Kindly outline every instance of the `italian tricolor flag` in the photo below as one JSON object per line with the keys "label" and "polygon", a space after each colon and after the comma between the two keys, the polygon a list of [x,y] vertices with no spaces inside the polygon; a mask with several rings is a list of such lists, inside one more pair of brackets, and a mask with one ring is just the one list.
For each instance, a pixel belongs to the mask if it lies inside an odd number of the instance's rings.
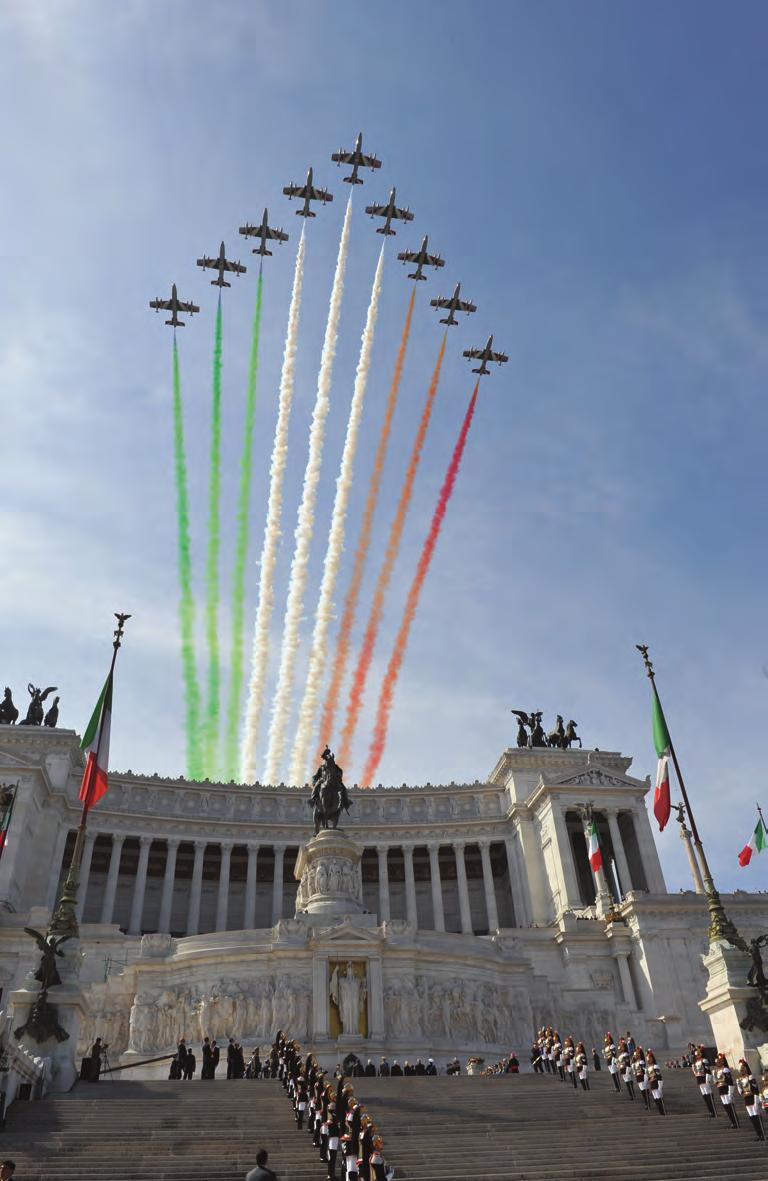
{"label": "italian tricolor flag", "polygon": [[765,827],[761,818],[760,818],[748,844],[742,850],[738,856],[739,866],[744,867],[750,863],[753,853],[762,851],[768,843],[768,839]]}
{"label": "italian tricolor flag", "polygon": [[603,862],[602,855],[599,844],[596,823],[592,819],[589,830],[588,855],[590,864],[595,874],[602,868]]}
{"label": "italian tricolor flag", "polygon": [[652,719],[654,743],[658,759],[653,808],[654,814],[658,822],[660,831],[664,829],[670,817],[671,807],[669,773],[668,764],[671,744],[664,716],[657,694],[654,689],[653,700],[653,715]]}
{"label": "italian tricolor flag", "polygon": [[87,751],[86,765],[80,789],[79,798],[87,809],[97,803],[106,793],[108,785],[108,768],[112,703],[112,673],[110,672],[99,698],[90,721],[81,742],[81,747]]}

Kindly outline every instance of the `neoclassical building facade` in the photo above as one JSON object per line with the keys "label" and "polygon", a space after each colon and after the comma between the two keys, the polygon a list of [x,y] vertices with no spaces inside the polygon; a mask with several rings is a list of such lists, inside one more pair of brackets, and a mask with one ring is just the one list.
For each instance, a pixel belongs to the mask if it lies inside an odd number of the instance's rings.
{"label": "neoclassical building facade", "polygon": [[[307,913],[297,893],[296,860],[312,833],[307,789],[189,781],[113,772],[108,794],[89,815],[80,884],[81,980],[87,1002],[82,1044],[100,1032],[125,1061],[159,1055],[180,1037],[237,1036],[247,1045],[265,1044],[280,1024],[331,1057],[353,1046],[362,1056],[524,1051],[535,1025],[550,1019],[598,1045],[606,1028],[630,1029],[659,1050],[712,1036],[698,1006],[706,987],[701,958],[707,947],[707,910],[699,893],[668,894],[646,810],[649,782],[630,775],[631,759],[614,752],[508,749],[484,782],[352,790],[353,809],[342,824],[360,866],[356,902],[329,914]],[[79,817],[77,797],[83,762],[74,731],[3,726],[0,730],[0,782],[18,786],[12,824],[0,862],[0,985],[5,993],[21,987],[34,959],[24,925],[44,927],[68,865]],[[600,833],[609,905],[596,907],[595,880],[587,859],[583,811],[590,804]],[[766,929],[767,898],[740,893],[724,901],[746,936]]]}

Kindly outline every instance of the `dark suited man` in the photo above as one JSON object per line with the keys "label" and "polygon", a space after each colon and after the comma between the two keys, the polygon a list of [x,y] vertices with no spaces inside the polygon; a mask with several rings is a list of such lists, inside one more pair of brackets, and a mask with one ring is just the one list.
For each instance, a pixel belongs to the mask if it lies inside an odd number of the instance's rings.
{"label": "dark suited man", "polygon": [[370,1077],[376,1077],[376,1069],[371,1059],[368,1059],[365,1069],[365,1076]]}
{"label": "dark suited man", "polygon": [[277,1177],[275,1173],[267,1167],[268,1153],[264,1148],[258,1151],[256,1158],[256,1167],[250,1171],[246,1176],[245,1181],[277,1181]]}
{"label": "dark suited man", "polygon": [[390,1077],[390,1066],[387,1059],[383,1056],[379,1067],[379,1077]]}

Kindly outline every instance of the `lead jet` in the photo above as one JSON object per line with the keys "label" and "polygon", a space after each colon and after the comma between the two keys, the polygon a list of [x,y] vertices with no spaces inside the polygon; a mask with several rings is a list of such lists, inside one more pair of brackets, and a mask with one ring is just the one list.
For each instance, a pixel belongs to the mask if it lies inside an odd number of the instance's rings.
{"label": "lead jet", "polygon": [[157,311],[164,310],[171,310],[171,319],[165,321],[166,324],[174,327],[185,326],[184,322],[178,319],[178,311],[193,315],[199,312],[199,307],[190,302],[185,302],[178,299],[176,284],[173,284],[170,299],[166,300],[156,299],[149,302],[149,306]]}
{"label": "lead jet", "polygon": [[303,207],[295,211],[297,215],[305,217],[315,217],[316,215],[310,208],[310,201],[320,201],[327,204],[333,200],[333,196],[325,189],[315,188],[313,184],[313,170],[311,166],[308,170],[306,182],[303,186],[291,184],[283,188],[283,194],[290,198],[299,197],[303,199]]}
{"label": "lead jet", "polygon": [[273,252],[266,248],[267,241],[274,240],[281,244],[289,239],[289,235],[280,228],[274,229],[268,225],[268,211],[265,207],[261,224],[255,227],[249,223],[239,228],[239,233],[247,237],[255,237],[261,239],[258,246],[251,251],[262,256],[271,256]]}
{"label": "lead jet", "polygon": [[427,276],[423,274],[423,266],[429,266],[441,269],[445,264],[441,256],[428,253],[428,238],[426,234],[418,251],[405,251],[398,254],[398,260],[405,262],[417,262],[416,270],[408,275],[409,278],[417,280],[426,280]]}
{"label": "lead jet", "polygon": [[351,174],[343,178],[344,182],[355,185],[364,183],[358,175],[359,168],[377,169],[381,167],[381,161],[373,155],[367,155],[362,152],[362,131],[356,140],[354,149],[350,152],[341,149],[337,152],[332,153],[331,159],[339,165],[344,164],[349,164],[353,165]]}
{"label": "lead jet", "polygon": [[385,218],[385,226],[377,228],[376,232],[386,235],[393,235],[397,232],[391,228],[392,220],[412,221],[415,215],[407,208],[398,208],[395,203],[396,195],[396,189],[392,188],[387,205],[378,205],[374,204],[366,207],[364,211],[372,217],[377,216]]}
{"label": "lead jet", "polygon": [[217,285],[221,287],[231,287],[231,284],[224,279],[224,272],[233,272],[239,275],[245,273],[247,268],[238,262],[232,262],[226,259],[224,242],[222,240],[218,257],[212,258],[205,256],[197,261],[197,265],[203,268],[216,269],[219,273],[217,278],[211,281],[211,285]]}
{"label": "lead jet", "polygon": [[481,360],[481,365],[477,368],[473,368],[472,372],[482,375],[490,374],[486,364],[491,361],[501,364],[508,362],[508,356],[501,352],[496,352],[492,350],[493,336],[490,335],[486,344],[482,349],[469,349],[464,351],[463,356],[467,358]]}
{"label": "lead jet", "polygon": [[460,283],[457,284],[451,297],[439,297],[431,300],[430,303],[433,307],[450,310],[448,316],[440,319],[440,323],[442,323],[450,326],[458,323],[455,317],[455,312],[458,311],[469,314],[474,313],[477,309],[475,304],[470,301],[460,300]]}

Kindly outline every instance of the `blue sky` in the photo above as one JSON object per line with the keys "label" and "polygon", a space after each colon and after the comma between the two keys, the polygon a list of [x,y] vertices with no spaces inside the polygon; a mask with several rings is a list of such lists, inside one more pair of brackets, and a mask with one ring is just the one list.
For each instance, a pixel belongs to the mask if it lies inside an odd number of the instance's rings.
{"label": "blue sky", "polygon": [[[0,9],[0,68],[5,182],[0,189],[3,594],[1,675],[23,705],[27,680],[60,685],[63,724],[83,729],[103,676],[113,609],[134,612],[120,665],[112,765],[175,775],[183,770],[169,391],[171,336],[146,305],[174,280],[203,310],[180,336],[198,574],[203,552],[214,295],[193,260],[225,239],[235,257],[250,257],[235,229],[265,206],[293,236],[267,267],[252,509],[254,562],[260,549],[269,457],[298,218],[279,192],[311,163],[337,199],[311,224],[277,605],[283,602],[331,276],[346,194],[328,155],[361,130],[385,166],[358,191],[305,628],[309,632],[365,306],[380,241],[361,206],[396,186],[417,219],[390,244],[346,551],[349,558],[409,287],[393,254],[428,233],[448,265],[421,290],[375,538],[383,543],[440,332],[427,298],[459,281],[480,310],[453,334],[375,668],[376,689],[471,384],[460,350],[493,332],[511,361],[484,383],[462,471],[412,635],[380,776],[387,783],[482,779],[514,736],[510,706],[577,718],[586,744],[633,753],[636,774],[653,772],[648,688],[634,642],[651,643],[668,717],[722,887],[765,885],[765,866],[735,866],[765,792],[765,714],[768,698],[765,586],[768,173],[763,149],[768,47],[765,6],[749,3],[395,3],[94,2],[15,0]],[[224,294],[224,578],[231,567],[234,507],[255,271]],[[677,835],[671,828],[658,842],[671,888],[689,885]],[[371,694],[349,778],[360,771],[375,693]],[[249,621],[254,614],[255,565],[249,583]]]}

